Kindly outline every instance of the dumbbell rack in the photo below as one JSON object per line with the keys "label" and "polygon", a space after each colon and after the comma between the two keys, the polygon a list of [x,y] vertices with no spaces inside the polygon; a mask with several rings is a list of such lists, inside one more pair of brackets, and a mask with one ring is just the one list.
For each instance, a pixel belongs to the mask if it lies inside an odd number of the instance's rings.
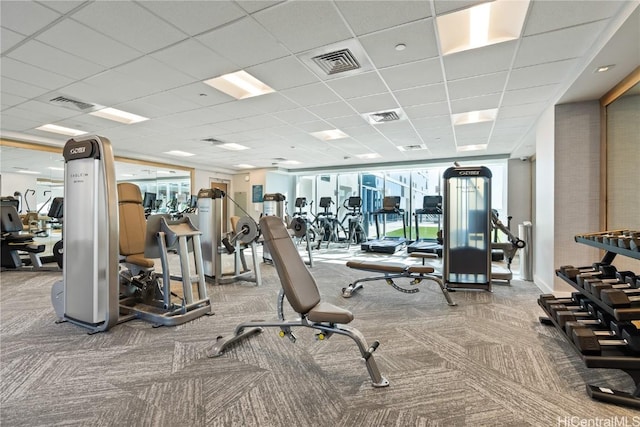
{"label": "dumbbell rack", "polygon": [[[627,373],[633,380],[636,386],[635,390],[630,393],[587,384],[586,388],[588,395],[594,399],[616,404],[640,408],[640,357],[630,355],[622,351],[612,348],[603,350],[601,356],[584,355],[574,343],[571,336],[567,336],[564,330],[547,310],[545,306],[538,300],[539,304],[548,317],[540,320],[544,323],[553,324],[572,345],[588,368],[619,369]],[[563,274],[561,270],[556,270],[556,275],[561,278],[603,311],[619,321],[625,321],[640,320],[640,307],[624,308],[614,308],[601,301],[598,296],[578,285],[576,281]],[[599,264],[610,265],[618,254],[640,260],[640,251],[633,250],[605,243],[600,239],[596,240],[596,236],[604,236],[607,232],[579,236],[575,236],[575,242],[602,249],[606,251]]]}

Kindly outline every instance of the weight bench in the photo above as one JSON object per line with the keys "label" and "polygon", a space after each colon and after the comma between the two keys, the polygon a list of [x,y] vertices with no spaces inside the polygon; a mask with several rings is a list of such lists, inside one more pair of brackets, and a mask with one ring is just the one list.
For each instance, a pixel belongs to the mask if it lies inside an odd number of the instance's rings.
{"label": "weight bench", "polygon": [[416,288],[408,289],[398,286],[393,279],[400,278],[407,278],[412,279],[410,285],[416,285],[425,280],[430,280],[438,283],[449,306],[453,306],[458,305],[452,301],[448,291],[443,282],[439,277],[433,275],[434,269],[431,267],[423,265],[409,265],[386,263],[379,263],[355,261],[348,261],[346,265],[349,268],[383,274],[381,276],[377,276],[358,279],[342,290],[342,295],[345,299],[351,297],[355,292],[363,287],[363,282],[372,281],[384,280],[396,290],[406,293],[415,293],[420,291]]}
{"label": "weight bench", "polygon": [[[295,327],[308,327],[318,330],[315,337],[319,340],[324,340],[335,334],[344,335],[354,340],[365,363],[374,387],[385,387],[390,384],[379,372],[373,354],[379,345],[377,340],[369,347],[361,331],[344,325],[352,321],[354,317],[351,312],[328,303],[322,302],[315,280],[300,255],[281,218],[274,216],[264,216],[260,221],[260,226],[264,239],[264,243],[269,250],[282,285],[277,301],[278,321],[269,322],[259,321],[246,322],[237,326],[234,334],[225,338],[219,336],[208,357],[219,357],[228,346],[248,336],[261,332],[263,327],[280,327],[279,335],[295,342],[296,338],[291,329]],[[283,307],[285,295],[290,305],[300,316],[298,320],[285,321]]]}

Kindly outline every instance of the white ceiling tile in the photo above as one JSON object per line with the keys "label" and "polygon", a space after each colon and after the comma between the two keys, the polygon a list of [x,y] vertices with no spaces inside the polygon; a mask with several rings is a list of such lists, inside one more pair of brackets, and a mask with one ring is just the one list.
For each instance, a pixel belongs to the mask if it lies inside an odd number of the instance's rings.
{"label": "white ceiling tile", "polygon": [[116,1],[100,1],[92,3],[73,14],[72,18],[98,31],[135,49],[148,53],[175,43],[186,38],[185,34],[136,4],[132,2]]}
{"label": "white ceiling tile", "polygon": [[516,117],[520,117],[540,114],[541,110],[542,112],[546,106],[546,102],[538,102],[540,103],[519,104],[521,105],[506,106],[502,105],[499,109],[497,118],[502,119]]}
{"label": "white ceiling tile", "polygon": [[360,114],[356,115],[352,115],[327,119],[328,122],[332,124],[335,128],[343,130],[364,125],[366,122]]}
{"label": "white ceiling tile", "polygon": [[[371,59],[376,66],[381,68],[436,57],[438,54],[433,23],[432,18],[427,18],[422,20],[374,33],[360,38],[362,44]],[[400,43],[406,44],[406,48],[401,51],[396,50],[395,46]]]}
{"label": "white ceiling tile", "polygon": [[26,38],[24,35],[15,32],[6,28],[2,27],[0,30],[0,40],[1,52],[3,53],[17,44]]}
{"label": "white ceiling tile", "polygon": [[422,119],[414,120],[413,123],[420,135],[424,138],[428,137],[432,139],[437,137],[441,137],[444,135],[448,135],[453,136],[453,130],[449,116],[443,116],[436,118]]}
{"label": "white ceiling tile", "polygon": [[392,94],[381,94],[353,99],[349,100],[349,104],[358,112],[361,113],[373,112],[394,109],[398,107],[396,102],[391,95]]}
{"label": "white ceiling tile", "polygon": [[71,118],[83,114],[80,110],[64,108],[56,105],[34,100],[30,100],[20,105],[20,109],[35,113],[41,114],[45,117],[50,117],[50,120],[55,121]]}
{"label": "white ceiling tile", "polygon": [[446,94],[444,84],[435,84],[433,85],[423,86],[410,89],[395,91],[394,93],[400,105],[404,107],[406,106],[419,105],[439,102],[446,101]]}
{"label": "white ceiling tile", "polygon": [[219,1],[150,1],[142,2],[141,5],[177,27],[189,35],[193,36],[208,30],[213,29],[242,17],[245,16],[245,12],[235,3],[228,1]]}
{"label": "white ceiling tile", "polygon": [[453,80],[508,70],[512,61],[517,41],[509,41],[484,47],[448,55],[444,57],[445,72],[447,80]]}
{"label": "white ceiling tile", "polygon": [[8,111],[14,109],[10,109],[6,111],[3,111],[0,115],[0,119],[2,123],[2,131],[10,131],[21,132],[31,130],[35,128],[44,124],[43,122],[39,122],[34,118],[19,112],[13,111]]}
{"label": "white ceiling tile", "polygon": [[72,55],[55,48],[46,45],[36,40],[30,40],[12,51],[8,56],[12,58],[67,77],[80,80],[95,74],[104,70],[102,66],[85,60],[77,56]]}
{"label": "white ceiling tile", "polygon": [[38,2],[39,3],[62,14],[66,14],[83,4],[87,3],[86,0],[61,0],[49,1],[43,0]]}
{"label": "white ceiling tile", "polygon": [[282,2],[284,0],[278,0],[274,1],[268,0],[236,0],[236,3],[248,13],[253,13],[266,8]]}
{"label": "white ceiling tile", "polygon": [[382,123],[374,125],[375,129],[384,135],[389,136],[395,134],[410,134],[415,135],[415,132],[410,122],[408,121],[396,121],[392,122]]}
{"label": "white ceiling tile", "polygon": [[[4,67],[3,67],[2,71],[3,75],[0,81],[0,88],[2,89],[2,93],[8,93],[14,95],[23,97],[28,99],[36,97],[41,95],[49,91],[48,89],[38,87],[32,84],[27,83],[20,81],[12,79],[4,75],[5,73]],[[4,59],[2,62],[4,66],[4,61]]]}
{"label": "white ceiling tile", "polygon": [[486,0],[435,0],[435,5],[436,15],[440,15],[459,10],[463,9],[468,8],[477,4],[486,2]]}
{"label": "white ceiling tile", "polygon": [[235,101],[234,98],[217,90],[210,86],[199,81],[196,82],[165,91],[165,93],[178,96],[201,106],[210,106]]}
{"label": "white ceiling tile", "polygon": [[355,1],[350,1],[338,0],[336,4],[356,35],[361,35],[384,29],[403,24],[431,16],[431,9],[428,2],[397,0]]}
{"label": "white ceiling tile", "polygon": [[593,43],[606,24],[605,20],[565,29],[523,38],[515,60],[514,67],[516,68],[548,62],[563,60],[582,56]]}
{"label": "white ceiling tile", "polygon": [[576,66],[577,60],[573,59],[548,63],[526,67],[515,69],[510,73],[507,90],[521,89],[531,87],[563,82],[567,76]]}
{"label": "white ceiling tile", "polygon": [[553,97],[559,89],[559,85],[555,84],[523,89],[514,90],[505,92],[502,103],[503,106],[517,105],[524,104],[547,101]]}
{"label": "white ceiling tile", "polygon": [[[318,120],[316,121],[306,122],[295,125],[302,130],[308,133],[315,132],[332,129],[331,125],[327,121]],[[310,137],[316,139],[319,143],[320,141],[316,138],[310,135]]]}
{"label": "white ceiling tile", "polygon": [[148,56],[146,56],[112,69],[116,72],[138,81],[142,81],[147,85],[155,87],[158,92],[189,84],[194,82],[194,78],[158,61]]}
{"label": "white ceiling tile", "polygon": [[295,56],[288,56],[245,69],[245,71],[257,78],[269,86],[276,90],[281,90],[313,83],[318,82],[318,78],[303,65],[300,62]]}
{"label": "white ceiling tile", "polygon": [[438,102],[434,103],[421,105],[407,106],[403,108],[406,114],[410,119],[414,119],[437,116],[448,115],[449,111],[449,106],[447,102]]}
{"label": "white ceiling tile", "polygon": [[536,1],[532,2],[525,26],[524,32],[524,36],[528,36],[591,22],[601,20],[612,16],[625,1],[603,0],[590,0],[587,8],[583,2],[575,1],[555,1]]}
{"label": "white ceiling tile", "polygon": [[2,1],[0,18],[1,26],[21,34],[29,36],[48,25],[60,17],[61,15],[37,3],[29,1]]}
{"label": "white ceiling tile", "polygon": [[327,85],[331,87],[338,95],[345,99],[360,97],[375,94],[387,92],[387,88],[382,80],[376,72],[367,72],[369,73],[358,74],[353,76],[331,80],[327,82]]}
{"label": "white ceiling tile", "polygon": [[89,28],[72,20],[65,20],[48,29],[36,37],[36,39],[49,45],[97,64],[107,67],[112,67],[141,56],[141,52]]}
{"label": "white ceiling tile", "polygon": [[289,89],[281,91],[282,94],[293,101],[302,106],[307,106],[339,101],[338,96],[323,83],[316,83],[308,85]]}
{"label": "white ceiling tile", "polygon": [[438,83],[443,81],[441,66],[438,58],[431,59],[404,64],[391,67],[380,70],[380,74],[391,90],[397,90]]}
{"label": "white ceiling tile", "polygon": [[497,73],[462,79],[450,81],[448,82],[449,95],[451,99],[458,99],[479,96],[496,93],[501,93],[504,89],[508,74],[506,71]]}
{"label": "white ceiling tile", "polygon": [[276,39],[250,18],[245,18],[197,37],[197,39],[205,45],[237,65],[240,68],[244,68],[282,57],[287,56],[289,53]]}
{"label": "white ceiling tile", "polygon": [[194,39],[190,39],[185,41],[153,53],[150,56],[170,66],[175,69],[190,75],[200,80],[208,79],[232,72],[237,71],[236,65],[206,47]]}
{"label": "white ceiling tile", "polygon": [[[146,80],[136,79],[115,71],[107,71],[87,79],[83,82],[94,87],[89,92],[93,94],[93,99],[83,99],[84,101],[97,103],[103,105],[117,104],[145,96],[160,92],[162,89],[157,82],[147,82]],[[74,89],[81,91],[88,89],[86,87],[74,87]],[[68,88],[63,88],[62,91],[66,92]],[[112,89],[117,87],[117,91]]]}
{"label": "white ceiling tile", "polygon": [[493,94],[491,95],[482,96],[471,98],[467,98],[459,100],[451,100],[451,112],[454,114],[472,111],[498,108],[500,100],[500,94]]}
{"label": "white ceiling tile", "polygon": [[501,119],[495,126],[494,131],[496,130],[510,128],[526,128],[536,122],[537,116],[525,116],[521,117]]}
{"label": "white ceiling tile", "polygon": [[318,1],[298,1],[294,2],[287,2],[251,15],[292,52],[296,53],[304,51],[350,38],[352,35],[332,2]]}
{"label": "white ceiling tile", "polygon": [[344,102],[333,102],[335,103],[330,103],[312,106],[307,107],[308,110],[319,117],[323,119],[329,119],[339,117],[349,116],[354,114],[354,112],[350,105]]}
{"label": "white ceiling tile", "polygon": [[113,107],[149,118],[153,118],[196,109],[202,107],[197,104],[188,101],[178,96],[165,93],[161,93],[118,104]]}
{"label": "white ceiling tile", "polygon": [[243,104],[251,107],[256,110],[264,113],[268,113],[289,110],[297,108],[298,104],[290,100],[281,94],[276,92],[264,95],[248,98],[242,100]]}
{"label": "white ceiling tile", "polygon": [[225,115],[233,119],[238,119],[261,114],[261,112],[251,107],[243,102],[243,100],[236,100],[228,103],[211,106],[206,109],[212,116],[216,117],[219,115]]}
{"label": "white ceiling tile", "polygon": [[307,110],[303,108],[297,108],[299,109],[275,112],[271,115],[286,123],[294,125],[306,122],[318,121],[318,117]]}
{"label": "white ceiling tile", "polygon": [[10,107],[16,106],[28,100],[20,96],[14,95],[3,91],[0,95],[0,100],[3,110]]}
{"label": "white ceiling tile", "polygon": [[2,76],[17,80],[40,87],[51,90],[70,84],[74,81],[67,77],[18,61],[8,57],[2,57],[0,64],[2,69]]}

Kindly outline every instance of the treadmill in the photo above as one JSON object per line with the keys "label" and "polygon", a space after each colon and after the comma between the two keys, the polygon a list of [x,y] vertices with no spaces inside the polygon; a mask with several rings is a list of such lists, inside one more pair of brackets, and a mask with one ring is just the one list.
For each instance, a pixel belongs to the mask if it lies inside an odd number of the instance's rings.
{"label": "treadmill", "polygon": [[[423,209],[415,209],[414,215],[416,234],[416,240],[406,247],[408,253],[416,252],[437,254],[438,257],[442,257],[442,249],[443,251],[441,232],[442,204],[442,195],[428,195],[423,197]],[[438,238],[420,238],[419,233],[419,223],[423,216],[425,216],[438,224]]]}
{"label": "treadmill", "polygon": [[[407,243],[406,232],[406,218],[405,211],[399,208],[400,200],[400,196],[386,196],[383,200],[383,208],[372,213],[375,221],[376,227],[377,239],[364,242],[361,245],[361,250],[371,252],[375,252],[392,254],[405,247]],[[404,237],[399,237],[381,236],[380,230],[379,217],[381,216],[385,217],[391,215],[401,215],[403,226],[403,233]]]}

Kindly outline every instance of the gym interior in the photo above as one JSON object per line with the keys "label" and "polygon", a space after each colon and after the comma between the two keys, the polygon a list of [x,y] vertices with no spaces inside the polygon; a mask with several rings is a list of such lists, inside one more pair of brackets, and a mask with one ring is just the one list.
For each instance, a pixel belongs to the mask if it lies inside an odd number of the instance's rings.
{"label": "gym interior", "polygon": [[640,425],[640,173],[640,1],[449,0],[125,1],[1,1],[0,196],[2,239],[0,290],[0,424],[8,426],[70,425],[335,426],[485,425],[552,426]]}

